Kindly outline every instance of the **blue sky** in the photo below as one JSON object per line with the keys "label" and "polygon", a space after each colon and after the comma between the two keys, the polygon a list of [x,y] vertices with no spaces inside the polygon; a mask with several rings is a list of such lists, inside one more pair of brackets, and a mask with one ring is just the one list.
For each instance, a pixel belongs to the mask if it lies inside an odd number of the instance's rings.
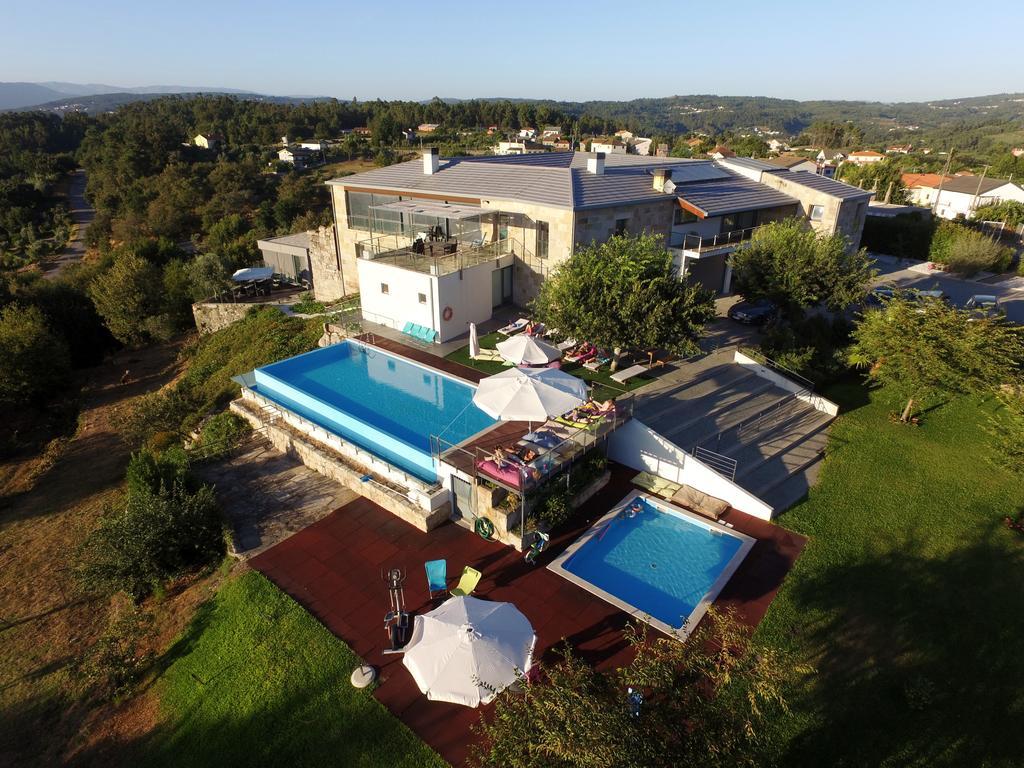
{"label": "blue sky", "polygon": [[500,96],[566,99],[622,99],[697,93],[815,99],[923,100],[1024,90],[1024,55],[1020,40],[1024,9],[1022,1],[996,0],[975,5],[979,17],[964,19],[973,6],[945,0],[870,0],[846,5],[795,0],[782,4],[736,0],[722,5],[687,2],[447,2],[308,0],[296,3],[227,0],[18,2],[3,0],[3,52],[0,56],[0,80],[97,82],[128,86],[164,84],[230,87],[282,95],[323,95],[359,99]]}

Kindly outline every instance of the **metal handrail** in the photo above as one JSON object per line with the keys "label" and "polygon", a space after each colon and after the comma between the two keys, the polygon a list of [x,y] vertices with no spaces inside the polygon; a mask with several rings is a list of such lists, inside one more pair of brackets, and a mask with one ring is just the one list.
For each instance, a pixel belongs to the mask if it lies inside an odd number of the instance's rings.
{"label": "metal handrail", "polygon": [[738,465],[736,460],[732,458],[698,446],[693,451],[693,457],[705,464],[715,471],[731,480],[735,479],[736,470]]}
{"label": "metal handrail", "polygon": [[785,377],[793,379],[810,393],[814,393],[814,385],[811,380],[771,359],[758,350],[748,347],[741,347],[740,351],[753,358],[767,367],[778,372]]}
{"label": "metal handrail", "polygon": [[684,233],[681,245],[674,245],[673,247],[696,251],[712,249],[742,242],[752,237],[753,233],[764,225],[760,225],[716,234],[710,237],[692,233]]}
{"label": "metal handrail", "polygon": [[359,241],[360,258],[368,260],[384,260],[397,266],[428,274],[443,275],[496,260],[504,256],[514,254],[516,241],[510,237],[477,246],[467,244],[462,241],[456,241],[453,253],[436,256],[415,252],[412,247],[414,241],[410,236],[394,235],[380,235]]}

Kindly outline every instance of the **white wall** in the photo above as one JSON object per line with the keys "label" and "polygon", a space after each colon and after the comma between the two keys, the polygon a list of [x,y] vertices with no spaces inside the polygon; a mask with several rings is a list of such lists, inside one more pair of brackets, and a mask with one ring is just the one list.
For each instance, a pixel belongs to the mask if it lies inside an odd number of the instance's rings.
{"label": "white wall", "polygon": [[737,350],[734,353],[734,362],[743,366],[757,375],[771,382],[776,386],[796,395],[798,399],[818,410],[831,416],[837,416],[839,409],[837,404],[815,393],[796,381],[792,380],[773,370],[768,368]]}
{"label": "white wall", "polygon": [[729,503],[733,508],[756,517],[767,520],[771,519],[774,509],[735,483],[716,472],[638,420],[632,419],[613,433],[609,439],[608,456],[614,461],[637,470],[650,472],[669,481],[684,484]]}
{"label": "white wall", "polygon": [[[367,320],[402,330],[407,321],[426,327],[439,328],[434,319],[438,314],[435,279],[429,275],[366,259],[357,259],[360,290],[360,303]],[[386,283],[390,289],[388,295],[381,292],[381,283]],[[419,302],[419,292],[426,295],[426,305]]]}
{"label": "white wall", "polygon": [[[443,342],[467,333],[470,321],[477,324],[490,320],[492,312],[492,275],[494,271],[493,261],[448,274],[437,278],[437,316],[440,324],[433,327],[440,329],[440,340]],[[445,321],[443,317],[443,309],[450,306],[454,312],[451,320]],[[511,263],[511,257],[507,257],[508,263]]]}

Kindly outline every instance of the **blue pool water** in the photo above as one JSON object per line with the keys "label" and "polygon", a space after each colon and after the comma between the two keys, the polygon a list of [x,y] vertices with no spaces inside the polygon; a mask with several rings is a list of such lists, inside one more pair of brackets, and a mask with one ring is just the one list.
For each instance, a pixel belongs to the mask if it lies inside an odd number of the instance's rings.
{"label": "blue pool water", "polygon": [[744,544],[743,540],[724,531],[709,527],[669,509],[664,509],[638,497],[641,510],[633,518],[623,514],[595,527],[595,533],[560,567],[646,614],[674,628],[680,628]]}
{"label": "blue pool water", "polygon": [[437,480],[431,452],[430,435],[441,436],[454,445],[493,424],[493,420],[471,403],[475,389],[467,383],[354,340],[349,340],[256,369],[253,389],[263,396],[420,478],[429,482]]}

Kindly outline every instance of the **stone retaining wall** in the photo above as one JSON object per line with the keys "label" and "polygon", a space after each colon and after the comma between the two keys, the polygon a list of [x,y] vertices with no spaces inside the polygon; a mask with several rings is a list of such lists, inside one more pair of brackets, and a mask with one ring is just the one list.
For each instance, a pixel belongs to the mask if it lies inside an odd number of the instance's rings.
{"label": "stone retaining wall", "polygon": [[224,328],[245,317],[249,310],[256,305],[249,303],[232,303],[200,302],[192,305],[192,309],[195,323],[200,335],[212,333]]}
{"label": "stone retaining wall", "polygon": [[436,508],[429,511],[402,498],[397,491],[389,490],[379,484],[363,481],[370,471],[343,462],[335,451],[280,421],[267,425],[245,400],[234,400],[230,406],[231,410],[247,420],[253,427],[262,429],[273,446],[280,451],[296,457],[307,467],[333,480],[375,503],[424,532],[432,530],[447,520],[451,515],[450,502],[446,501]]}

